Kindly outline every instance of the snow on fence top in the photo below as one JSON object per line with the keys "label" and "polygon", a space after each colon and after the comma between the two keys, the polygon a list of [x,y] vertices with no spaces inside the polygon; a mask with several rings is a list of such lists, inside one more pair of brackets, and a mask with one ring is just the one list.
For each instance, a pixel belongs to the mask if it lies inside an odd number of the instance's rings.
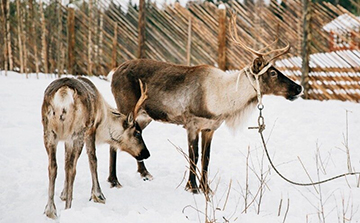
{"label": "snow on fence top", "polygon": [[350,16],[352,15],[346,14],[342,14],[335,19],[323,26],[323,29],[328,32],[334,31],[335,32],[340,33],[344,33],[352,31],[359,31],[360,25],[360,17]]}
{"label": "snow on fence top", "polygon": [[[324,69],[329,68],[343,70],[348,68],[356,71],[360,70],[360,50],[341,50],[343,51],[338,51],[322,53],[317,53],[310,55],[310,68],[315,69],[319,68]],[[278,67],[290,69],[300,69],[302,61],[299,55],[295,57],[288,58],[276,61],[276,66]]]}
{"label": "snow on fence top", "polygon": [[[309,93],[310,98],[314,99],[323,100],[336,99],[345,101],[346,100],[360,102],[360,50],[342,50],[344,51],[339,51],[323,53],[318,53],[310,55],[310,72],[309,74],[311,90]],[[276,67],[286,75],[294,77],[294,79],[301,80],[301,67],[302,59],[298,56],[276,61]]]}

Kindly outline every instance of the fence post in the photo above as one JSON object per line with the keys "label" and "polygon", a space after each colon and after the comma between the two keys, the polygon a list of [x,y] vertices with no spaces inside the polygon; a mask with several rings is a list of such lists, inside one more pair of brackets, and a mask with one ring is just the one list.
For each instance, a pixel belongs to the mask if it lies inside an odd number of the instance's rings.
{"label": "fence post", "polygon": [[[30,34],[34,37],[35,37],[35,27],[36,29],[35,22],[36,18],[35,17],[34,3],[33,1],[35,0],[29,0],[30,18],[30,23],[32,23],[30,26]],[[34,57],[35,63],[35,70],[37,77],[38,79],[39,77],[39,71],[38,56],[38,52],[36,40],[37,38],[30,38],[30,44],[33,48]]]}
{"label": "fence post", "polygon": [[99,60],[98,52],[99,48],[98,49],[99,44],[98,40],[99,35],[98,31],[99,29],[98,25],[99,11],[97,3],[98,3],[97,0],[94,0],[93,5],[94,10],[93,15],[93,19],[92,17],[93,23],[93,31],[94,35],[93,48],[93,71],[97,76],[100,75],[98,70]]}
{"label": "fence post", "polygon": [[62,77],[61,76],[63,72],[62,65],[62,11],[61,6],[62,8],[61,2],[58,2],[57,5],[57,21],[58,25],[57,30],[57,59],[56,57],[57,63],[56,62],[57,67],[58,77]]}
{"label": "fence post", "polygon": [[68,74],[70,74],[74,75],[74,65],[75,39],[75,18],[74,9],[72,5],[70,4],[68,7],[68,18],[67,18],[68,34]]}
{"label": "fence post", "polygon": [[7,42],[8,62],[9,60],[9,70],[13,70],[13,60],[12,47],[11,40],[10,23],[10,0],[7,0],[6,3],[6,22]]}
{"label": "fence post", "polygon": [[93,0],[89,0],[89,13],[88,20],[89,18],[88,25],[88,68],[87,66],[88,74],[86,75],[92,75],[92,68],[93,64],[92,57],[93,48],[92,41],[92,31],[93,25],[92,27],[93,13]]}
{"label": "fence post", "polygon": [[190,15],[188,22],[188,31],[187,48],[186,52],[187,54],[187,63],[186,61],[187,66],[190,66],[191,64],[191,50],[192,34],[192,18]]}
{"label": "fence post", "polygon": [[2,19],[3,24],[1,24],[3,29],[4,29],[4,33],[3,37],[4,45],[3,51],[4,55],[4,64],[5,76],[7,76],[8,66],[8,57],[7,42],[8,44],[7,37],[7,22],[8,22],[6,18],[7,10],[8,10],[6,6],[7,6],[7,4],[6,0],[4,1],[2,1],[1,8],[3,18]]}
{"label": "fence post", "polygon": [[24,73],[24,68],[23,51],[23,41],[22,34],[23,30],[22,27],[23,23],[20,5],[20,0],[16,0],[17,15],[17,19],[18,25],[17,23],[18,39],[19,54],[20,68],[20,72],[23,73]]}
{"label": "fence post", "polygon": [[145,58],[145,29],[146,11],[145,13],[146,8],[145,4],[145,0],[140,0],[139,3],[138,23],[138,47],[137,58]]}
{"label": "fence post", "polygon": [[100,12],[100,16],[99,33],[98,54],[99,60],[98,65],[99,71],[101,75],[105,75],[103,64],[103,27],[104,21],[103,23],[104,17],[103,19],[104,13],[102,9]]}
{"label": "fence post", "polygon": [[46,29],[46,23],[43,8],[42,0],[40,0],[39,4],[40,4],[41,23],[42,37],[41,35],[42,45],[41,55],[44,68],[44,72],[47,73],[48,73],[48,58],[47,49],[46,34],[47,30]]}
{"label": "fence post", "polygon": [[21,36],[23,40],[23,55],[24,67],[24,71],[26,75],[26,78],[28,78],[28,73],[29,69],[28,58],[29,54],[28,49],[28,40],[27,36],[28,36],[27,32],[28,20],[28,13],[26,13],[27,9],[26,7],[26,3],[22,3],[21,11],[22,17],[22,32]]}
{"label": "fence post", "polygon": [[301,85],[302,85],[304,89],[304,93],[303,98],[308,99],[309,99],[309,91],[310,87],[309,82],[309,75],[310,69],[309,65],[310,57],[311,32],[311,1],[309,0],[302,0],[303,6],[303,37],[301,54],[302,60],[302,66],[301,70],[302,72],[301,81]]}
{"label": "fence post", "polygon": [[113,40],[112,55],[112,59],[111,68],[110,70],[116,67],[117,63],[117,31],[118,27],[117,22],[114,22],[114,35]]}
{"label": "fence post", "polygon": [[226,8],[224,4],[220,4],[218,10],[218,19],[219,24],[218,35],[218,67],[222,70],[226,70]]}

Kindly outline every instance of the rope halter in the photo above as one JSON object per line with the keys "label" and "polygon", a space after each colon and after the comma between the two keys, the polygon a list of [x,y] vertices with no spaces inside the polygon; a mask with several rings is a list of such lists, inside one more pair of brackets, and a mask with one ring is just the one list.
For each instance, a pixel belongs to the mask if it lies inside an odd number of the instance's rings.
{"label": "rope halter", "polygon": [[[258,73],[254,73],[250,67],[248,66],[244,69],[245,73],[251,84],[255,90],[257,94],[258,104],[258,109],[261,111],[264,107],[264,105],[262,103],[262,96],[260,87],[259,78],[260,76],[267,72],[267,71],[272,65],[273,64],[269,63],[261,69]],[[253,75],[255,78],[255,84],[253,80],[252,80],[250,75]]]}

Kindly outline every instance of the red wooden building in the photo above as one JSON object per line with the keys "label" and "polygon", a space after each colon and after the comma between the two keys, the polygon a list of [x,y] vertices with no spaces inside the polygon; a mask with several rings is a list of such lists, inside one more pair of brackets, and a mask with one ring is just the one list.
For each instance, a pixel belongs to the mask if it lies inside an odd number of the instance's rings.
{"label": "red wooden building", "polygon": [[329,33],[330,37],[329,42],[329,50],[332,51],[345,50],[349,50],[360,49],[360,18],[353,15],[347,14],[342,14],[324,26],[323,27],[324,30]]}

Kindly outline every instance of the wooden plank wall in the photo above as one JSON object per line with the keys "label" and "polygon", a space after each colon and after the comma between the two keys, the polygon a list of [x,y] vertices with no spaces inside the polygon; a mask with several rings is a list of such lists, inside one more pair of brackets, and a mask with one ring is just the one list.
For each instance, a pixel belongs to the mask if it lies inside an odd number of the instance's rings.
{"label": "wooden plank wall", "polygon": [[[0,69],[17,70],[23,67],[25,74],[35,71],[61,74],[71,72],[76,75],[105,75],[114,67],[127,60],[136,58],[138,47],[138,8],[129,6],[125,7],[115,6],[108,0],[77,1],[77,5],[73,8],[62,5],[56,0],[45,1],[5,0],[1,2],[0,18],[1,26],[0,33]],[[217,5],[208,2],[200,3],[188,3],[186,7],[176,4],[159,6],[148,0],[146,4],[146,20],[145,57],[157,60],[190,65],[206,64],[218,66],[218,58],[222,58],[226,65],[220,64],[224,69],[240,69],[250,63],[253,58],[252,55],[230,41],[229,28],[225,33],[227,41],[225,47],[221,52],[226,52],[225,59],[223,55],[219,56],[219,26],[229,27],[229,19],[232,13],[237,13],[237,31],[242,40],[255,49],[260,49],[270,44],[269,49],[281,48],[290,42],[291,48],[288,57],[301,55],[302,28],[302,7],[301,0],[288,0],[279,5],[276,0],[272,0],[268,6],[263,4],[246,5],[233,1],[226,5],[226,18],[221,20],[227,24],[219,24],[219,10]],[[321,27],[343,13],[349,13],[340,6],[335,6],[328,3],[322,4],[313,4],[311,53],[327,52],[329,48],[329,35]],[[358,92],[352,96],[329,94],[326,88],[331,89],[335,92],[343,92],[346,87],[336,84],[346,80],[352,80],[353,76],[333,75],[326,78],[336,83],[326,85],[323,78],[312,74],[310,98],[322,100],[333,99],[360,101],[360,96]],[[359,66],[354,65],[346,68],[346,72],[359,72]],[[15,12],[8,14],[9,5],[15,5]],[[19,11],[23,16],[17,16],[16,3]],[[296,80],[300,76],[289,72]],[[360,40],[359,31],[355,37]],[[24,27],[20,33],[18,27]]]}

